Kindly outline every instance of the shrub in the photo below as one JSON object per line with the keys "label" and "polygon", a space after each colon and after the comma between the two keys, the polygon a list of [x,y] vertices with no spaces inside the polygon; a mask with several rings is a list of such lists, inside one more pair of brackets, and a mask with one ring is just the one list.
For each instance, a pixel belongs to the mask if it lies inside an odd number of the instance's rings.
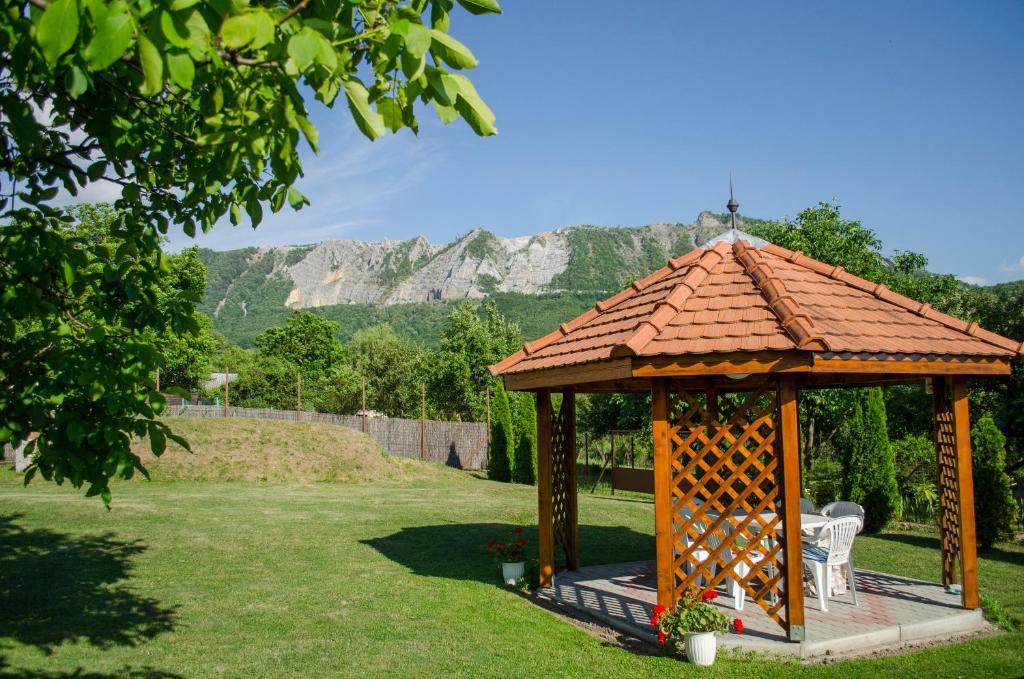
{"label": "shrub", "polygon": [[893,454],[888,437],[885,408],[880,388],[859,389],[855,394],[853,412],[846,425],[843,438],[844,468],[844,495],[846,499],[862,505],[865,511],[865,532],[877,532],[885,526],[899,507],[899,496],[895,473]]}
{"label": "shrub", "polygon": [[535,396],[531,393],[523,393],[518,397],[515,438],[515,447],[512,480],[518,483],[533,485],[536,480],[536,459],[537,453]]}
{"label": "shrub", "polygon": [[1015,505],[1011,490],[1009,477],[1006,472],[1005,438],[990,416],[978,420],[971,432],[973,455],[973,473],[975,496],[975,520],[978,543],[984,549],[990,549],[998,539],[1012,537]]}
{"label": "shrub", "polygon": [[492,402],[491,426],[489,452],[488,477],[493,480],[507,482],[511,480],[511,462],[513,451],[513,436],[510,407],[507,395],[503,387],[497,383]]}

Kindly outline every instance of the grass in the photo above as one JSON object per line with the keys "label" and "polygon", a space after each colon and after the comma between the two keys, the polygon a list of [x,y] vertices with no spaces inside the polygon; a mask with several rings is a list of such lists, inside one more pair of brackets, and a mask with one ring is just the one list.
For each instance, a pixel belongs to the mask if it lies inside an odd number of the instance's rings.
{"label": "grass", "polygon": [[[35,481],[27,490],[11,472],[0,477],[0,676],[247,676],[494,676],[647,676],[659,672],[690,676],[775,677],[1020,676],[1024,671],[1024,636],[1019,632],[893,657],[814,667],[779,661],[723,659],[707,672],[664,658],[633,653],[591,637],[500,586],[485,541],[503,537],[520,524],[534,545],[536,510],[534,490],[423,467],[422,473],[387,482],[294,484],[175,481],[119,484],[109,513],[97,500]],[[650,503],[580,495],[581,557],[584,564],[653,558],[653,517]],[[858,539],[856,557],[860,566],[935,580],[940,568],[934,535],[896,533]],[[1024,612],[1024,549],[1006,547],[981,557],[981,588],[1013,614]]]}

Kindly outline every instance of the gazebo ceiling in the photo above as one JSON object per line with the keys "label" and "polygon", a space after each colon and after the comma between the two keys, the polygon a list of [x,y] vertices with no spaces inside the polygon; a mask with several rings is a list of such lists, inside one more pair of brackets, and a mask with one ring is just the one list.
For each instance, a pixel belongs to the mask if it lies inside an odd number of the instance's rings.
{"label": "gazebo ceiling", "polygon": [[760,375],[783,372],[812,373],[803,380],[806,386],[904,381],[935,375],[1008,375],[1009,359],[1024,351],[1023,344],[952,317],[838,268],[734,231],[676,259],[573,320],[491,367],[510,389],[535,389],[575,385],[596,390],[647,390],[653,376],[685,376],[715,379],[738,387]]}

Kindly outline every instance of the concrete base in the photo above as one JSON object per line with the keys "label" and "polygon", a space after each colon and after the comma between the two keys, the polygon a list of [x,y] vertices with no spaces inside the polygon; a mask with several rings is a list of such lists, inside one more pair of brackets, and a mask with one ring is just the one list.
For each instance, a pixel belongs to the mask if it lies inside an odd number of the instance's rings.
{"label": "concrete base", "polygon": [[[946,593],[941,585],[870,571],[856,570],[858,605],[854,606],[850,592],[828,599],[828,612],[819,611],[816,596],[805,598],[805,641],[789,642],[784,631],[757,603],[748,599],[743,611],[733,611],[733,599],[720,590],[715,602],[729,618],[742,618],[745,629],[743,634],[726,634],[719,647],[763,654],[808,658],[817,656],[856,653],[975,632],[987,628],[981,610],[963,610],[959,595]],[[554,588],[539,591],[539,595],[559,604],[579,610],[624,633],[654,642],[655,636],[649,622],[657,597],[654,562],[628,563],[586,567],[557,574]]]}

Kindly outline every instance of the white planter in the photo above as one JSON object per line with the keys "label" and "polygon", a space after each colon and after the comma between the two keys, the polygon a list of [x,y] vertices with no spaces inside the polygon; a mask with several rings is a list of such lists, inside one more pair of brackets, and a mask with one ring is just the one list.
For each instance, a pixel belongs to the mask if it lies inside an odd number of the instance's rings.
{"label": "white planter", "polygon": [[697,633],[687,634],[685,638],[686,655],[689,662],[698,665],[709,666],[713,664],[716,656],[717,645],[714,631],[713,632]]}
{"label": "white planter", "polygon": [[506,585],[515,586],[524,575],[525,571],[525,562],[521,561],[515,562],[502,563],[502,569],[503,579]]}

